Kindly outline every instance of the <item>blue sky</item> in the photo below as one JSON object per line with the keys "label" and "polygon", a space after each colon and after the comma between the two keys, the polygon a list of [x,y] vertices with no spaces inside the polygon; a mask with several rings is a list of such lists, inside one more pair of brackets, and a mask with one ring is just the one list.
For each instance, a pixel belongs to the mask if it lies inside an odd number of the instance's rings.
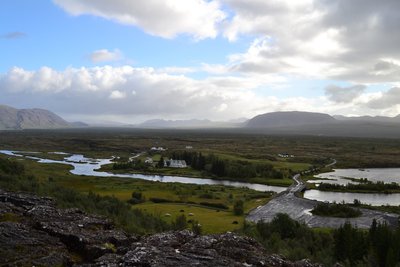
{"label": "blue sky", "polygon": [[[363,2],[365,9],[358,8],[360,0],[351,1],[339,0],[332,1],[304,0],[294,1],[228,0],[211,1],[199,0],[100,1],[78,0],[40,0],[36,1],[4,0],[0,5],[0,103],[20,108],[33,107],[47,108],[71,120],[136,122],[155,118],[178,119],[200,118],[223,120],[252,116],[262,113],[281,110],[303,110],[348,115],[397,115],[400,111],[400,92],[397,88],[400,77],[400,52],[393,44],[400,40],[398,25],[400,15],[391,11],[400,8],[398,1],[385,0],[386,6],[371,0]],[[355,18],[343,17],[349,10],[353,12]]]}

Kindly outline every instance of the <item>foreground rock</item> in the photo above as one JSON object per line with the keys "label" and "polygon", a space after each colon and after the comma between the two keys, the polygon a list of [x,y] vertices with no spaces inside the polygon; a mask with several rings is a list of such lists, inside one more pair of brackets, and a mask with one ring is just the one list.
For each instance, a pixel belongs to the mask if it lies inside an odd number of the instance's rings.
{"label": "foreground rock", "polygon": [[0,266],[137,266],[289,266],[316,266],[305,260],[298,262],[290,262],[277,255],[267,255],[261,245],[251,238],[241,236],[231,233],[203,236],[198,236],[189,231],[181,231],[162,233],[144,237],[130,235],[120,230],[114,229],[113,223],[102,217],[88,214],[76,209],[57,209],[53,200],[30,195],[6,192],[0,190]]}

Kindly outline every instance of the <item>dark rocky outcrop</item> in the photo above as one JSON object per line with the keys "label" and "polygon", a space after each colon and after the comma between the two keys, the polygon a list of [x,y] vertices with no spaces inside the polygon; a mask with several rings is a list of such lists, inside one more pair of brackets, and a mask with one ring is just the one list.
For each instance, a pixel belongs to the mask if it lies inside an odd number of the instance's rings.
{"label": "dark rocky outcrop", "polygon": [[19,194],[7,192],[0,190],[0,266],[59,266],[63,265],[72,266],[200,266],[317,266],[306,260],[295,262],[290,262],[277,255],[267,255],[261,245],[251,238],[245,237],[232,233],[213,235],[199,236],[187,230],[183,231],[169,232],[142,237],[131,235],[116,229],[110,221],[102,217],[94,215],[89,215],[77,209],[57,209],[53,200],[26,194]]}

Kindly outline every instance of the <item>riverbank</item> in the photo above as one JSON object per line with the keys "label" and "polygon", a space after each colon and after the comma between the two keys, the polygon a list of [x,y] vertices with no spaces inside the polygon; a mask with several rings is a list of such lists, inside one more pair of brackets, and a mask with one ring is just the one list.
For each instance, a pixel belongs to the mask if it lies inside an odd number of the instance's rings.
{"label": "riverbank", "polygon": [[190,178],[210,179],[217,180],[223,180],[235,182],[240,182],[260,184],[272,186],[276,186],[287,187],[292,184],[292,179],[286,178],[278,179],[274,179],[262,178],[258,177],[245,179],[233,179],[229,177],[220,177],[207,175],[203,175],[202,172],[187,168],[183,169],[164,168],[151,170],[147,171],[129,170],[115,170],[112,168],[113,164],[106,164],[96,171],[102,172],[106,172],[111,173],[117,175],[123,174],[142,175],[150,175],[180,177],[184,176]]}

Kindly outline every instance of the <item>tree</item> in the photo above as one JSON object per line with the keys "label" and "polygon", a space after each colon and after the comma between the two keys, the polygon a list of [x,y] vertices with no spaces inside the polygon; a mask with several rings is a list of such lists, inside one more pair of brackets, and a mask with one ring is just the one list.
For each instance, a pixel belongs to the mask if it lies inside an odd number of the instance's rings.
{"label": "tree", "polygon": [[132,193],[131,198],[132,199],[128,200],[128,203],[133,205],[137,204],[142,203],[146,200],[145,199],[141,192],[137,192],[135,191],[133,192]]}
{"label": "tree", "polygon": [[235,215],[242,215],[244,212],[244,202],[242,200],[238,200],[236,201],[235,202],[233,207],[233,211]]}
{"label": "tree", "polygon": [[352,226],[350,222],[346,222],[346,223],[336,230],[334,232],[335,250],[335,254],[338,260],[343,261],[348,260],[353,267],[356,263],[362,261],[367,254],[368,250],[368,241],[366,233],[361,230],[357,228]]}
{"label": "tree", "polygon": [[297,230],[300,226],[300,224],[296,221],[291,219],[288,214],[282,213],[278,213],[271,222],[271,230],[280,234],[281,238],[294,238],[296,234]]}
{"label": "tree", "polygon": [[161,160],[159,160],[157,165],[159,169],[160,168],[163,168],[164,166],[164,159],[162,155],[160,159]]}

